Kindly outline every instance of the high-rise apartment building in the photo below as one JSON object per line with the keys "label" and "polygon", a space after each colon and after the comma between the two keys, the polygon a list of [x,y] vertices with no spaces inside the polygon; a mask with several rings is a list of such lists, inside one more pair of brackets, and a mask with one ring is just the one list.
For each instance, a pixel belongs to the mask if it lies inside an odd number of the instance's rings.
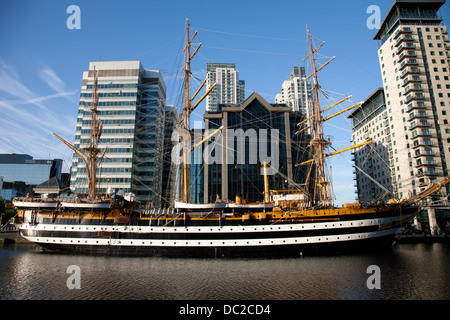
{"label": "high-rise apartment building", "polygon": [[[391,170],[390,162],[394,157],[394,152],[397,142],[391,138],[391,128],[390,119],[393,120],[389,115],[384,98],[384,90],[380,87],[375,90],[360,106],[352,111],[348,117],[353,120],[353,132],[352,141],[354,145],[373,140],[373,143],[364,146],[353,152],[355,169],[355,177],[359,202],[366,203],[384,197],[386,200],[392,198],[393,190],[392,181],[396,181],[396,177],[390,174]],[[389,194],[384,194],[389,190]]]}
{"label": "high-rise apartment building", "polygon": [[[450,49],[447,29],[444,25],[439,9],[446,2],[442,0],[418,1],[408,0],[396,0],[391,7],[374,38],[380,42],[378,53],[383,85],[384,102],[378,99],[373,102],[374,94],[370,96],[365,104],[352,113],[354,130],[352,138],[353,145],[369,140],[374,140],[372,158],[369,162],[367,156],[368,148],[362,148],[354,153],[356,165],[371,166],[374,174],[370,179],[364,175],[358,175],[358,191],[365,202],[373,200],[385,191],[378,184],[374,185],[373,179],[391,191],[390,197],[397,199],[406,198],[422,191],[428,184],[438,182],[449,175],[450,153]],[[450,208],[445,200],[449,190],[447,185],[447,192],[424,199],[423,208],[419,217],[420,222],[429,226],[432,233],[438,231],[440,224],[450,219]],[[380,95],[379,89],[375,95]]]}
{"label": "high-rise apartment building", "polygon": [[[134,193],[142,202],[150,202],[157,207],[161,206],[164,147],[164,132],[166,88],[160,72],[156,70],[145,70],[139,61],[103,61],[90,63],[89,70],[83,73],[82,83],[74,146],[81,148],[89,146],[90,128],[90,107],[93,101],[92,92],[94,77],[94,68],[97,73],[99,100],[98,105],[99,117],[103,124],[102,134],[99,144],[102,153],[106,147],[106,152],[97,174],[99,192],[104,193],[109,188]],[[86,168],[84,163],[74,153],[72,167],[71,188],[73,192],[82,194],[87,193]]]}
{"label": "high-rise apartment building", "polygon": [[207,80],[206,85],[208,89],[215,83],[216,85],[206,98],[206,112],[218,112],[219,104],[239,104],[244,102],[245,98],[245,80],[239,80],[239,71],[236,70],[234,63],[207,63],[207,73],[206,78]]}
{"label": "high-rise apartment building", "polygon": [[285,104],[290,107],[292,111],[300,111],[309,118],[310,114],[310,109],[309,107],[312,102],[312,90],[311,83],[307,81],[304,81],[306,77],[305,68],[295,66],[292,70],[288,77],[288,79],[283,82],[280,92],[275,96],[275,103],[280,104]]}

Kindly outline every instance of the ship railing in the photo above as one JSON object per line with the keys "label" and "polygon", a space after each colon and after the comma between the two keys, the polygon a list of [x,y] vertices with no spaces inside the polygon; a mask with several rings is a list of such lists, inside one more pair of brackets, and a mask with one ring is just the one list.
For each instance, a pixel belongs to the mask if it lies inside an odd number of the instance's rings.
{"label": "ship railing", "polygon": [[158,217],[171,216],[173,217],[175,212],[174,208],[172,207],[168,207],[170,208],[152,208],[144,209],[142,213],[143,216],[148,216],[158,218]]}

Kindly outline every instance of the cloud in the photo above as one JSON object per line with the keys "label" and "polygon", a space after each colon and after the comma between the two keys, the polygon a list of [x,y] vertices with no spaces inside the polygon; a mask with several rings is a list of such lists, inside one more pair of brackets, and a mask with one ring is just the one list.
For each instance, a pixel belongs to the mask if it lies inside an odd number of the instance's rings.
{"label": "cloud", "polygon": [[20,81],[19,76],[15,69],[11,66],[7,64],[0,60],[0,90],[1,90],[13,96],[22,98],[27,99],[33,96],[33,93]]}
{"label": "cloud", "polygon": [[75,91],[69,92],[62,92],[50,95],[39,97],[31,98],[27,100],[22,100],[10,101],[8,102],[12,103],[16,105],[25,104],[35,104],[49,100],[56,98],[72,96],[79,92],[76,89]]}
{"label": "cloud", "polygon": [[45,157],[62,158],[70,162],[71,154],[63,144],[59,144],[50,132],[55,132],[64,137],[74,137],[76,121],[74,115],[64,111],[60,104],[55,106],[51,101],[63,98],[69,99],[77,94],[78,90],[66,91],[66,84],[49,68],[44,68],[38,74],[56,93],[38,96],[22,82],[18,73],[14,67],[0,60],[0,94],[5,91],[12,99],[0,98],[0,153],[25,153],[37,157]]}
{"label": "cloud", "polygon": [[60,79],[52,69],[48,67],[45,67],[41,70],[40,70],[38,74],[41,79],[51,88],[55,91],[59,93],[63,92],[64,91],[66,86],[64,82]]}

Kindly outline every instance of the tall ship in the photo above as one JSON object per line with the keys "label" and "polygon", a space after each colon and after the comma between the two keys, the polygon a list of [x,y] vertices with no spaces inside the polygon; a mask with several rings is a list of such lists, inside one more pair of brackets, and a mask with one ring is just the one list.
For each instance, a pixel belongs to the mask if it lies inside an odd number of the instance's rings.
{"label": "tall ship", "polygon": [[[18,212],[21,236],[45,249],[58,252],[117,255],[144,256],[206,257],[297,256],[310,253],[314,254],[344,252],[359,249],[365,250],[390,247],[400,230],[419,213],[421,200],[440,189],[450,178],[432,186],[412,198],[366,205],[358,203],[346,204],[340,207],[333,205],[331,194],[331,180],[326,170],[327,157],[364,145],[357,145],[344,150],[326,153],[331,142],[324,137],[323,122],[360,104],[345,109],[325,118],[322,113],[347,99],[322,109],[320,105],[318,73],[325,65],[317,69],[315,54],[322,44],[315,49],[308,30],[309,54],[306,58],[311,59],[313,84],[313,97],[312,116],[299,123],[299,132],[310,129],[311,137],[309,146],[311,159],[300,164],[309,167],[304,187],[293,190],[270,190],[267,172],[270,166],[266,162],[261,163],[264,173],[264,201],[257,203],[247,203],[238,197],[235,202],[218,200],[214,203],[195,204],[189,202],[189,166],[187,161],[191,151],[198,146],[190,144],[190,139],[182,139],[183,151],[178,176],[180,196],[171,208],[159,209],[144,207],[133,194],[124,194],[121,190],[103,195],[97,193],[96,169],[101,165],[104,155],[98,147],[102,126],[97,107],[99,96],[97,90],[97,78],[94,71],[93,100],[91,111],[91,133],[89,147],[79,149],[55,134],[55,136],[76,153],[85,163],[88,180],[88,195],[74,198],[41,199],[28,197],[15,199],[13,203]],[[190,94],[191,61],[201,45],[192,51],[191,45],[196,33],[191,38],[189,25],[187,21],[184,74],[184,106],[180,114],[179,127],[190,133],[190,114],[214,86],[210,87],[195,105],[191,105],[193,98]],[[219,128],[199,143],[204,142],[223,128]]]}

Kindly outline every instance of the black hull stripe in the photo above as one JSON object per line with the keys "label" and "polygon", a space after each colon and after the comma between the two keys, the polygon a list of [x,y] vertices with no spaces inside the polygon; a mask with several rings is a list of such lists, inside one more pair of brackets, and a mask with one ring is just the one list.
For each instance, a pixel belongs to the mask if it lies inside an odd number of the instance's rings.
{"label": "black hull stripe", "polygon": [[359,240],[355,240],[340,242],[305,244],[277,245],[265,246],[209,247],[182,247],[156,246],[152,247],[134,246],[103,246],[87,245],[65,244],[38,243],[43,248],[58,252],[76,254],[88,254],[116,256],[144,256],[189,257],[218,258],[223,257],[278,257],[306,255],[333,254],[360,251],[366,253],[371,250],[384,250],[390,247],[394,240],[394,235],[386,235],[379,237]]}

